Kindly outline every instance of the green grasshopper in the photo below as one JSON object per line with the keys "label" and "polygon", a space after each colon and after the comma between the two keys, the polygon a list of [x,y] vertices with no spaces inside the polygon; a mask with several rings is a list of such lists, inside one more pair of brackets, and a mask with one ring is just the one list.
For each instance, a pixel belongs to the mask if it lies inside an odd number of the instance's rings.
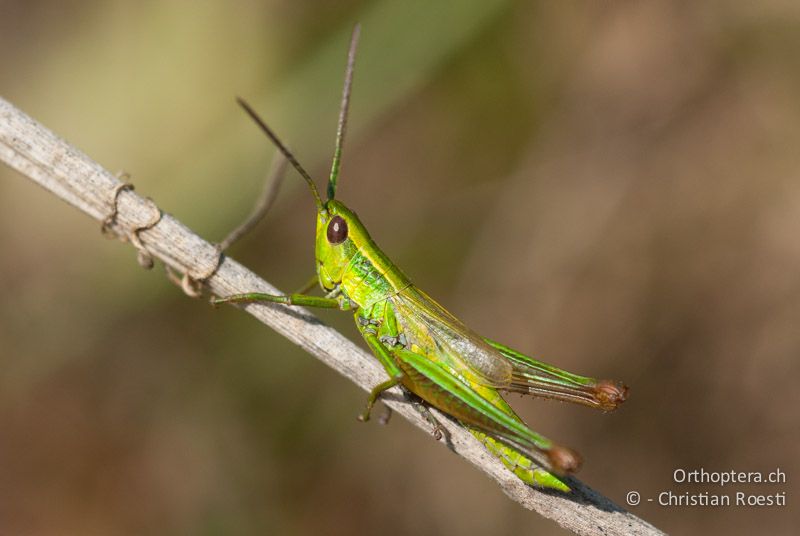
{"label": "green grasshopper", "polygon": [[[615,410],[627,397],[627,388],[622,383],[579,376],[534,359],[492,340],[479,336],[412,283],[377,246],[356,214],[335,197],[351,89],[355,52],[359,31],[356,25],[351,39],[334,155],[327,191],[327,200],[323,202],[312,178],[268,126],[242,99],[237,100],[307,183],[316,205],[316,279],[326,294],[322,297],[299,293],[284,295],[253,293],[238,294],[211,300],[215,303],[271,302],[283,304],[337,309],[353,313],[356,327],[375,356],[386,370],[389,378],[372,389],[360,419],[367,422],[372,408],[383,392],[398,385],[464,425],[496,456],[523,481],[531,485],[568,492],[570,488],[559,478],[580,468],[581,458],[575,451],[556,444],[528,428],[501,396],[501,390],[578,403],[606,411]],[[437,425],[428,411],[429,420]]]}

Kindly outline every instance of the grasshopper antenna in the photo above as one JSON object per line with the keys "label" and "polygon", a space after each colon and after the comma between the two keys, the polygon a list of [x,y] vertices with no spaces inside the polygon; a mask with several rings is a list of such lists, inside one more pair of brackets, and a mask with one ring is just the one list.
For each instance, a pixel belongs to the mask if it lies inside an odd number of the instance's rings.
{"label": "grasshopper antenna", "polygon": [[314,197],[318,210],[321,212],[325,210],[318,189],[307,171],[302,167],[294,156],[271,129],[266,124],[247,102],[240,97],[236,97],[236,101],[255,122],[304,179],[308,184]]}
{"label": "grasshopper antenna", "polygon": [[344,140],[347,122],[354,69],[355,58],[360,32],[360,24],[357,23],[353,29],[349,46],[346,70],[338,123],[335,150],[327,190],[327,196],[328,200],[334,199],[336,190],[338,176],[340,167],[342,148]]}

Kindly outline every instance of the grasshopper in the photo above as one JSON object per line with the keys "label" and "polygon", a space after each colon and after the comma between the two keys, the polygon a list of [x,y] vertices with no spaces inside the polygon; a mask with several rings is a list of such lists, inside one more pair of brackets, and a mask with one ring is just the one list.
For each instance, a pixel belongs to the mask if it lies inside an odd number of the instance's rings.
{"label": "grasshopper", "polygon": [[[356,25],[351,38],[333,161],[327,189],[327,200],[323,201],[314,181],[283,143],[247,103],[237,98],[239,103],[306,182],[314,199],[316,208],[316,276],[312,281],[319,284],[326,294],[321,297],[301,292],[288,295],[253,293],[238,294],[214,299],[213,303],[267,302],[351,311],[356,327],[372,352],[386,370],[389,378],[373,388],[359,420],[367,421],[374,404],[386,390],[399,385],[429,405],[458,420],[523,481],[531,485],[568,492],[571,488],[561,479],[580,468],[581,458],[576,451],[556,444],[528,427],[501,396],[501,392],[513,392],[578,403],[605,411],[615,410],[627,397],[627,387],[620,382],[579,376],[532,358],[495,341],[479,336],[420,289],[379,249],[355,213],[335,197],[350,98],[355,52],[360,29]],[[436,420],[427,412],[430,421],[436,426]]]}

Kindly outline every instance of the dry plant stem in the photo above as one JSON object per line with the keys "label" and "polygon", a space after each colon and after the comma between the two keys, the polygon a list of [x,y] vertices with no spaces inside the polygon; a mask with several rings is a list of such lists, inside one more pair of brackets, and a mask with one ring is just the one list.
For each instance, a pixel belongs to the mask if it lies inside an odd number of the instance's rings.
{"label": "dry plant stem", "polygon": [[[101,223],[113,211],[113,201],[120,182],[114,175],[0,97],[0,159]],[[580,535],[654,535],[663,533],[575,479],[569,480],[574,492],[567,494],[541,491],[527,486],[511,473],[468,432],[459,425],[436,410],[431,410],[446,430],[451,449],[497,482],[507,496]],[[250,304],[242,308],[367,391],[386,378],[383,369],[372,356],[301,308],[289,308],[278,305]],[[142,243],[152,255],[180,273],[201,273],[217,262],[217,248],[196,235],[166,212],[156,225],[138,233]],[[218,270],[206,283],[213,294],[221,296],[247,292],[280,293],[275,288],[230,258],[226,258]],[[151,222],[153,208],[148,200],[127,189],[119,192],[116,217],[112,229],[122,238]],[[430,435],[431,426],[395,387],[384,399],[393,410]]]}

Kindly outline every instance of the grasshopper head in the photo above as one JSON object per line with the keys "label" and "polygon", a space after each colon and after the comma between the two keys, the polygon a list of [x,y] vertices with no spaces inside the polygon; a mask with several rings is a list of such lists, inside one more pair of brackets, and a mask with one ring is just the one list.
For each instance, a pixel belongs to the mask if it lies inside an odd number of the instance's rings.
{"label": "grasshopper head", "polygon": [[325,203],[324,209],[317,212],[316,238],[316,248],[315,255],[317,263],[317,271],[321,286],[327,290],[331,290],[341,282],[344,272],[352,258],[363,244],[368,243],[370,238],[356,214],[340,202],[332,199]]}
{"label": "grasshopper head", "polygon": [[308,173],[276,135],[249,105],[238,97],[238,102],[274,144],[283,156],[297,171],[306,182],[313,197],[317,208],[316,243],[317,270],[320,283],[326,290],[333,290],[340,282],[349,262],[362,245],[368,243],[370,239],[357,216],[340,202],[334,200],[339,172],[342,149],[347,121],[356,49],[360,31],[360,27],[357,23],[352,32],[349,49],[333,160],[327,190],[328,200],[323,202],[316,185]]}

